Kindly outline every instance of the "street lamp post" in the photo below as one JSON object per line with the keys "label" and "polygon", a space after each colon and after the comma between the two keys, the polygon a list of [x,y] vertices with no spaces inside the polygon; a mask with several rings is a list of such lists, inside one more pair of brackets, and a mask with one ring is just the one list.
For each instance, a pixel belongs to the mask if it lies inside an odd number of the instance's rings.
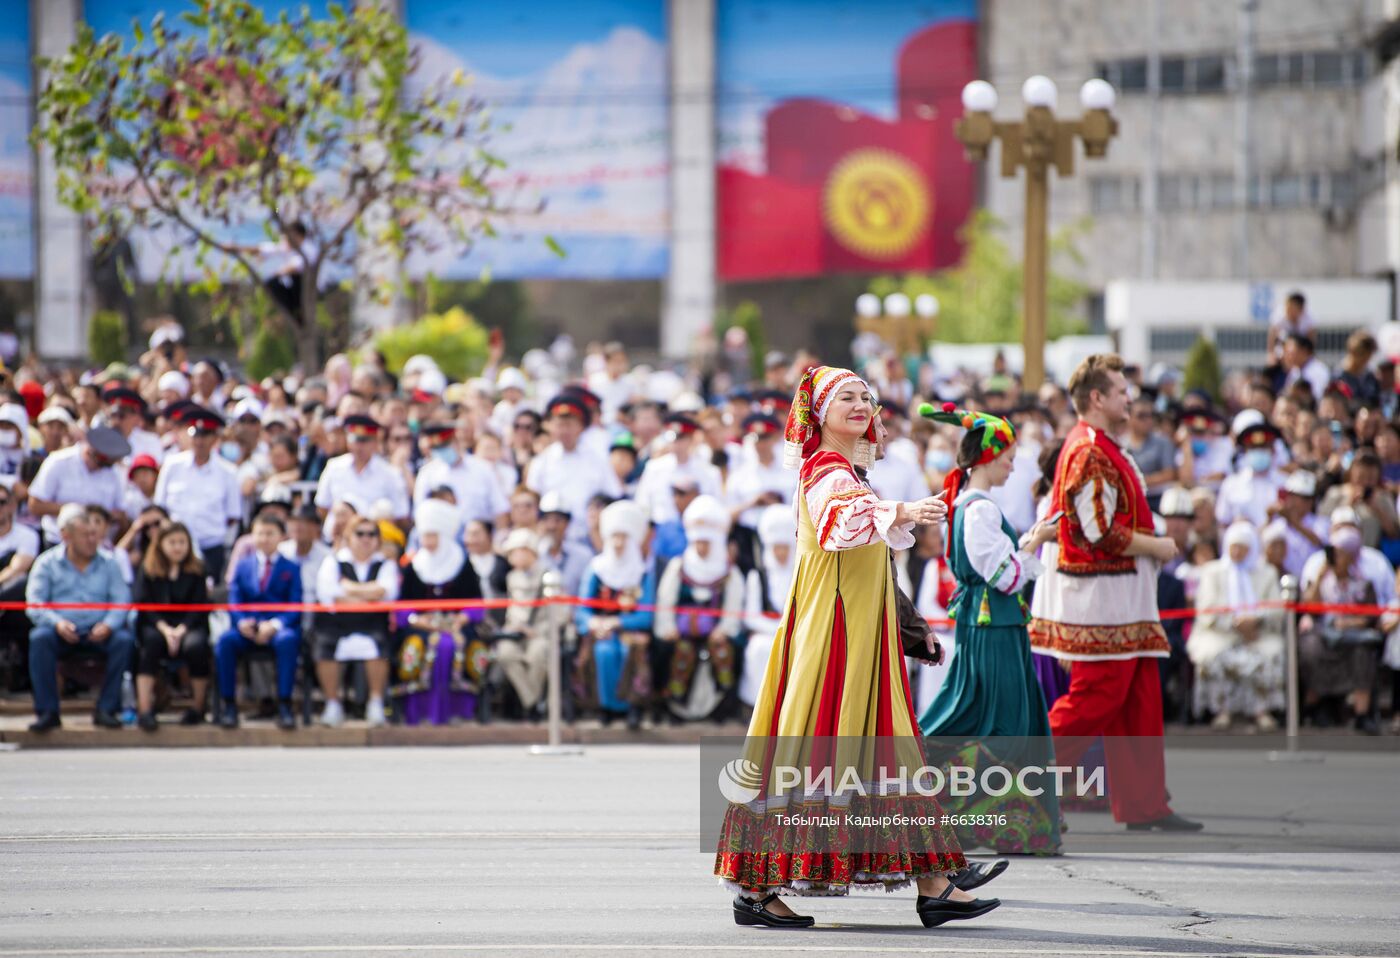
{"label": "street lamp post", "polygon": [[1117,120],[1110,114],[1116,97],[1112,86],[1102,79],[1091,79],[1079,90],[1084,113],[1079,120],[1058,120],[1053,113],[1058,89],[1048,77],[1038,75],[1025,80],[1021,95],[1027,109],[1023,121],[997,121],[991,117],[999,99],[993,86],[979,79],[966,85],[961,96],[966,115],[958,121],[954,129],[970,160],[984,161],[993,140],[1001,141],[1001,175],[1010,179],[1024,166],[1026,173],[1023,304],[1023,390],[1036,391],[1044,380],[1044,355],[1047,319],[1048,221],[1048,169],[1054,165],[1062,178],[1073,174],[1075,137],[1082,139],[1087,157],[1104,157],[1110,139],[1117,133]]}
{"label": "street lamp post", "polygon": [[922,294],[911,300],[906,294],[897,292],[888,295],[882,300],[873,293],[866,293],[857,297],[855,304],[855,324],[857,331],[874,333],[898,353],[902,360],[921,351],[923,340],[934,338],[939,307],[937,299],[932,294]]}

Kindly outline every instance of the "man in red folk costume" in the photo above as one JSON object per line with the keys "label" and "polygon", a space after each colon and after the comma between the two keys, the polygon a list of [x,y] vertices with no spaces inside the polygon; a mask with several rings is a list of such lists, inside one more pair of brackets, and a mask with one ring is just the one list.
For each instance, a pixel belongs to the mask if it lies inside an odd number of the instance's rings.
{"label": "man in red folk costume", "polygon": [[1162,746],[1163,722],[1158,659],[1169,656],[1169,645],[1160,622],[1156,596],[1157,568],[1177,555],[1173,539],[1155,536],[1141,472],[1113,437],[1127,427],[1130,397],[1120,356],[1099,353],[1084,360],[1069,379],[1069,391],[1079,418],[1066,440],[1056,469],[1050,509],[1065,513],[1058,525],[1058,559],[1037,584],[1036,616],[1028,628],[1033,649],[1055,657],[1070,668],[1070,690],[1056,701],[1049,714],[1058,764],[1074,766],[1094,737],[1104,735],[1109,795],[1115,819],[1133,830],[1197,831],[1203,826],[1178,816],[1168,807]]}

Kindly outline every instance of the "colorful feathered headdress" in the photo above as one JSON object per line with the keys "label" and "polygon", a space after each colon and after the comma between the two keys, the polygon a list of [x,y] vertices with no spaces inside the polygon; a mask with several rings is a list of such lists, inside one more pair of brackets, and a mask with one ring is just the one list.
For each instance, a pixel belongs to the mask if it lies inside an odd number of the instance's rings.
{"label": "colorful feathered headdress", "polygon": [[[986,412],[972,412],[959,409],[951,402],[944,402],[940,408],[924,402],[918,409],[920,415],[933,421],[961,427],[972,432],[980,432],[981,454],[969,468],[989,463],[998,457],[1016,441],[1015,429],[1009,421]],[[960,466],[949,471],[944,480],[945,502],[948,508],[948,529],[952,528],[954,504],[966,481],[967,470]],[[951,533],[947,539],[951,543]]]}

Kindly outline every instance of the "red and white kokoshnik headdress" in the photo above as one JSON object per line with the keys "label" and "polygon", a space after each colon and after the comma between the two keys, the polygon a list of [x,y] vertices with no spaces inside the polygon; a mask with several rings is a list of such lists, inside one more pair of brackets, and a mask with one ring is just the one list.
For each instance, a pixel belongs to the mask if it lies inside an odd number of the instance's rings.
{"label": "red and white kokoshnik headdress", "polygon": [[[815,452],[821,441],[821,426],[824,422],[831,400],[843,386],[857,384],[873,394],[868,384],[853,372],[844,368],[821,366],[808,368],[798,385],[788,416],[786,425],[783,464],[786,468],[800,468],[803,462]],[[875,417],[873,414],[865,434],[857,440],[852,465],[868,469],[874,463],[875,441]]]}

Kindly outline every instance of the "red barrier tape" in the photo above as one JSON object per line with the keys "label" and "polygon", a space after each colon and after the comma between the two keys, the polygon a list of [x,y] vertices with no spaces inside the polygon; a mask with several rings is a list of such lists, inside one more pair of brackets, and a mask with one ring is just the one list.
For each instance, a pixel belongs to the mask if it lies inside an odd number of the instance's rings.
{"label": "red barrier tape", "polygon": [[[211,612],[221,610],[256,613],[307,612],[349,613],[354,612],[396,612],[457,611],[503,609],[514,605],[536,608],[553,606],[586,607],[609,613],[656,612],[661,608],[655,604],[624,607],[617,602],[569,596],[561,596],[520,602],[504,599],[454,600],[450,599],[355,603],[337,605],[277,603],[210,603],[188,604],[133,603],[54,603],[0,602],[0,611],[39,609],[59,611],[100,611],[131,610],[141,612]],[[1400,612],[1400,608],[1365,605],[1351,605],[1274,601],[1240,608],[1222,607],[1203,609],[1190,608],[1162,610],[1159,617],[1165,621],[1191,619],[1201,615],[1220,615],[1291,610],[1299,614],[1383,615]],[[748,616],[743,612],[732,613],[719,609],[692,607],[676,607],[671,610],[675,615],[696,615],[723,618]],[[951,628],[956,623],[950,618],[928,618],[927,622],[934,628]],[[764,618],[777,619],[780,613],[762,613]]]}

